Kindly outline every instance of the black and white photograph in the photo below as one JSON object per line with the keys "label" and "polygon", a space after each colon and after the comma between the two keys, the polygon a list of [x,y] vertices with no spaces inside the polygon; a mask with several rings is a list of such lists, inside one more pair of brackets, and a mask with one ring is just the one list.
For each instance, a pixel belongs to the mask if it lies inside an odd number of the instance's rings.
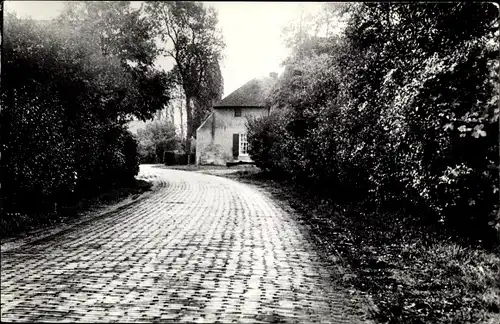
{"label": "black and white photograph", "polygon": [[461,2],[133,1],[10,1],[1,1],[0,128],[0,319],[1,323],[175,323],[500,324],[500,4],[493,2]]}

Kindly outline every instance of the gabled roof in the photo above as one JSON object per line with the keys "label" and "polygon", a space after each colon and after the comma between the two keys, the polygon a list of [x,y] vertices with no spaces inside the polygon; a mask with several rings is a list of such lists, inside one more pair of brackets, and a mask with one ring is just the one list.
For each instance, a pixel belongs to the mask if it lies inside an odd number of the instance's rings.
{"label": "gabled roof", "polygon": [[270,93],[276,81],[276,78],[270,77],[265,77],[263,78],[256,78],[246,83],[242,86],[224,98],[218,103],[214,105],[214,108],[223,107],[265,107],[265,100]]}

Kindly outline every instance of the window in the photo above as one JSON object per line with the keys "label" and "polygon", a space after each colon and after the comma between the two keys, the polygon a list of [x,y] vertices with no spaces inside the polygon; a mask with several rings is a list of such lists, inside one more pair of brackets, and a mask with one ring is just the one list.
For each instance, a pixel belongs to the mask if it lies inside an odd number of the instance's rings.
{"label": "window", "polygon": [[239,155],[248,155],[248,149],[247,134],[240,134],[239,143],[240,146],[239,151]]}
{"label": "window", "polygon": [[242,114],[241,108],[235,108],[234,112],[234,116],[237,117],[241,117],[241,112]]}

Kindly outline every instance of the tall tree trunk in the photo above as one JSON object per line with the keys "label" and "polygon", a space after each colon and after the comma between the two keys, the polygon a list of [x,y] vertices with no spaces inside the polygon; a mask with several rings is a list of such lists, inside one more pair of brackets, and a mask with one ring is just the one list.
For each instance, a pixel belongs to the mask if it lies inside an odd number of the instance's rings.
{"label": "tall tree trunk", "polygon": [[169,109],[169,112],[171,120],[170,120],[173,125],[175,125],[175,116],[174,118],[175,112],[175,106],[173,105],[171,105]]}
{"label": "tall tree trunk", "polygon": [[192,103],[192,99],[190,96],[186,95],[186,149],[188,156],[188,165],[190,164],[191,144],[192,131],[193,119],[193,109],[191,103]]}
{"label": "tall tree trunk", "polygon": [[180,134],[181,139],[184,138],[184,130],[183,115],[183,105],[182,100],[179,105],[180,117],[180,130],[181,134]]}

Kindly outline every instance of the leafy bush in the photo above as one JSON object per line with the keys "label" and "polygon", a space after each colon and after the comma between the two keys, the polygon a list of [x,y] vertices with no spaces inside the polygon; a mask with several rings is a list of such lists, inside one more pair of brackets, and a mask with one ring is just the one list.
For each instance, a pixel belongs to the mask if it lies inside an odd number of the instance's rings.
{"label": "leafy bush", "polygon": [[123,170],[125,179],[130,179],[135,176],[139,173],[139,163],[138,144],[134,136],[130,131],[126,131],[123,135],[124,136],[123,145],[122,151],[125,158],[125,162]]}
{"label": "leafy bush", "polygon": [[[170,151],[169,152],[165,152],[165,164],[170,166],[175,165],[187,165],[188,161],[188,154],[186,153],[182,153]],[[191,154],[191,161],[194,161],[195,157],[195,154]]]}
{"label": "leafy bush", "polygon": [[137,135],[139,146],[140,163],[164,163],[164,152],[179,150],[181,140],[176,134],[176,130],[175,125],[168,121],[161,120],[159,121],[151,121],[146,124],[145,128],[138,130]]}
{"label": "leafy bush", "polygon": [[176,163],[176,152],[172,151],[168,151],[164,152],[164,157],[163,162],[164,160],[165,165],[175,165]]}
{"label": "leafy bush", "polygon": [[247,121],[248,136],[249,142],[249,154],[257,166],[264,170],[274,172],[280,172],[284,162],[284,156],[279,145],[283,139],[282,137],[285,136],[285,122],[284,113],[281,111],[273,111],[267,118],[255,118],[249,117]]}
{"label": "leafy bush", "polygon": [[[77,29],[62,28],[61,22],[37,22],[6,15],[4,22],[2,57],[2,109],[0,113],[2,145],[2,155],[1,164],[3,172],[2,185],[2,213],[10,215],[14,223],[22,222],[23,213],[41,213],[54,211],[57,205],[71,204],[84,196],[94,194],[107,188],[133,180],[138,171],[138,156],[137,143],[124,126],[128,115],[135,112],[143,117],[151,113],[154,106],[145,101],[146,109],[134,100],[134,94],[144,81],[138,72],[132,72],[118,56],[103,55],[97,35]],[[150,74],[155,74],[144,66],[143,70]],[[163,87],[162,81],[158,80],[158,86]]]}
{"label": "leafy bush", "polygon": [[[346,53],[343,73],[346,77],[346,94],[351,99],[342,109],[357,117],[353,126],[360,130],[365,144],[360,159],[367,162],[370,173],[371,192],[379,202],[410,202],[428,210],[426,214],[435,214],[433,220],[444,223],[457,229],[467,236],[485,237],[488,225],[498,210],[498,91],[493,84],[498,75],[498,43],[492,41],[498,31],[494,26],[497,10],[492,4],[421,4],[413,7],[382,4],[368,4],[355,7],[346,31],[346,42],[351,45]],[[458,35],[454,21],[470,21],[468,25],[462,24]],[[431,37],[422,30],[434,30]],[[401,35],[400,28],[405,28],[409,31]],[[422,19],[414,19],[418,14]],[[418,41],[425,38],[426,42]]]}
{"label": "leafy bush", "polygon": [[[311,188],[320,188],[323,193],[353,203],[364,200],[379,208],[413,210],[423,222],[441,224],[459,231],[462,235],[480,239],[492,238],[495,228],[500,233],[499,195],[498,116],[498,88],[495,84],[498,78],[499,61],[497,8],[489,3],[404,5],[384,3],[355,3],[348,6],[347,26],[341,37],[333,36],[322,37],[300,34],[286,63],[286,68],[268,105],[279,111],[267,117],[249,122],[250,157],[263,169],[286,175],[298,183]],[[454,21],[467,21],[457,33]]]}

